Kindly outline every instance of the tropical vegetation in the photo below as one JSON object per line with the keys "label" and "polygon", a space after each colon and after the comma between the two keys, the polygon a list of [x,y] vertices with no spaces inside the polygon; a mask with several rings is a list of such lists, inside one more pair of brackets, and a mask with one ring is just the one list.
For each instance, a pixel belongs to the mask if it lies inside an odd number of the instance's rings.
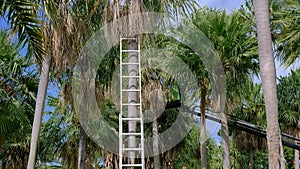
{"label": "tropical vegetation", "polygon": [[[142,98],[143,114],[158,117],[144,124],[145,137],[154,137],[150,150],[157,153],[154,157],[145,156],[145,168],[149,169],[156,168],[180,169],[195,168],[208,169],[270,168],[275,169],[292,168],[299,169],[300,131],[300,69],[295,69],[285,76],[276,77],[276,62],[287,68],[294,68],[299,65],[299,45],[300,39],[299,14],[300,4],[298,0],[246,0],[243,7],[229,12],[224,9],[215,9],[199,5],[195,0],[159,1],[122,1],[78,0],[74,1],[36,0],[7,0],[1,1],[0,15],[9,28],[5,30],[0,30],[0,168],[32,169],[37,168],[107,168],[118,169],[120,161],[119,156],[101,147],[86,129],[82,114],[76,111],[72,93],[76,90],[73,85],[79,57],[86,54],[81,52],[86,42],[102,27],[129,14],[155,12],[163,12],[175,22],[185,23],[164,34],[145,33],[137,36],[143,52],[153,48],[166,53],[155,52],[154,57],[143,58],[142,63],[147,66],[140,71],[142,92],[140,96],[129,96],[125,99],[135,102]],[[113,131],[119,131],[119,104],[117,100],[119,83],[114,82],[119,68],[120,45],[111,48],[97,67],[94,82],[96,104],[101,110],[101,114],[107,121]],[[209,42],[202,54],[212,53],[220,64],[214,72],[205,67],[206,63],[194,48],[187,45],[179,38],[166,35],[179,33],[183,36],[191,30],[185,30],[183,26],[190,24],[201,31],[202,35],[186,35],[195,38],[204,35]],[[183,115],[186,122],[191,122],[192,126],[186,137],[170,149],[163,151],[167,144],[162,144],[157,136],[170,128],[178,117]],[[195,77],[195,84],[182,85],[179,79],[184,79],[190,74],[181,70],[178,63],[169,57],[177,58],[189,68]],[[215,95],[215,81],[226,78],[226,84],[221,82],[226,89]],[[128,122],[125,127],[134,133],[139,130],[134,122]],[[128,41],[125,45],[130,50],[136,50],[137,41]],[[100,127],[97,133],[100,138],[108,138],[104,129]],[[219,108],[214,98],[223,98],[224,109]],[[134,62],[136,55],[132,52],[125,56]],[[91,122],[97,122],[98,118],[96,111],[94,116],[89,115]],[[136,66],[128,67],[128,72],[139,72]],[[170,73],[161,69],[168,61]],[[133,163],[139,161],[129,156],[123,158]],[[184,90],[194,85],[198,86],[197,91]],[[139,84],[129,79],[128,86],[138,86]],[[196,48],[203,49],[203,44],[198,43]],[[152,62],[157,63],[154,68],[148,67]],[[211,133],[212,124],[218,127]],[[129,142],[134,143],[135,137],[130,137]],[[164,57],[164,62],[154,60]],[[116,29],[113,36],[121,32]],[[137,113],[128,108],[133,115]],[[177,136],[184,134],[178,131]]]}

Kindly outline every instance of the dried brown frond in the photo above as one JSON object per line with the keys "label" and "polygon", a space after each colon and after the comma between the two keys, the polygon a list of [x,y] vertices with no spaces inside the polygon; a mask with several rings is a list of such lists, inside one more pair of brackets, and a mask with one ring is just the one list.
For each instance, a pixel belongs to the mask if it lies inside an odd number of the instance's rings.
{"label": "dried brown frond", "polygon": [[234,140],[234,144],[235,144],[237,148],[248,151],[251,150],[259,150],[266,149],[266,147],[267,143],[265,138],[262,138],[253,134],[248,133],[243,131],[237,131],[233,133]]}
{"label": "dried brown frond", "polygon": [[150,107],[150,99],[151,93],[156,89],[160,89],[161,91],[162,87],[159,80],[154,80],[148,79],[150,80],[147,80],[143,87],[142,94],[143,106],[145,109],[149,109]]}

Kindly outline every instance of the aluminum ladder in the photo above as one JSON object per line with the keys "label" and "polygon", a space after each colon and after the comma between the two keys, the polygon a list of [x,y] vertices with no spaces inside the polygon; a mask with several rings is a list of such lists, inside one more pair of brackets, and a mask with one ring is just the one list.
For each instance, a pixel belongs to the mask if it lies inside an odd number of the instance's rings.
{"label": "aluminum ladder", "polygon": [[[128,168],[138,168],[143,169],[145,168],[144,153],[144,135],[143,120],[142,107],[141,78],[141,74],[140,47],[140,43],[139,38],[124,38],[120,37],[120,103],[119,126],[119,169]],[[129,131],[129,126],[130,124],[135,126],[135,131]],[[128,116],[129,112],[133,110],[134,112],[135,116]],[[134,48],[128,46],[134,41]],[[133,96],[134,100],[129,100],[130,96],[129,95]],[[138,160],[130,161],[134,158],[139,158]],[[125,158],[127,154],[127,162]],[[124,126],[128,124],[128,127]]]}

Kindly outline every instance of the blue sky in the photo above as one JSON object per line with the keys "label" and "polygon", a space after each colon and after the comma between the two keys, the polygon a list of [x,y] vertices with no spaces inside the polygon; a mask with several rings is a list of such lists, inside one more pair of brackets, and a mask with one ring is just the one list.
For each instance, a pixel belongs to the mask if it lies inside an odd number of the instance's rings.
{"label": "blue sky", "polygon": [[228,11],[232,11],[238,8],[246,2],[243,0],[198,0],[198,1],[200,5],[200,6],[204,6],[204,5],[206,6],[215,8],[220,9],[226,9]]}

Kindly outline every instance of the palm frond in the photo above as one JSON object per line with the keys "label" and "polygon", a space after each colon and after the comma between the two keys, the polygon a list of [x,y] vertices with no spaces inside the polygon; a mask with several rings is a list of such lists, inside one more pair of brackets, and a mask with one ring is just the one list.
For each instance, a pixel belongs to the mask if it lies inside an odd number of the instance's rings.
{"label": "palm frond", "polygon": [[1,10],[1,16],[7,16],[9,23],[11,26],[11,32],[17,32],[18,42],[24,46],[22,47],[27,47],[27,58],[34,56],[38,62],[41,62],[45,53],[45,48],[44,37],[41,30],[41,27],[43,24],[41,20],[38,16],[39,5],[37,2],[26,0],[8,0],[3,3]]}

